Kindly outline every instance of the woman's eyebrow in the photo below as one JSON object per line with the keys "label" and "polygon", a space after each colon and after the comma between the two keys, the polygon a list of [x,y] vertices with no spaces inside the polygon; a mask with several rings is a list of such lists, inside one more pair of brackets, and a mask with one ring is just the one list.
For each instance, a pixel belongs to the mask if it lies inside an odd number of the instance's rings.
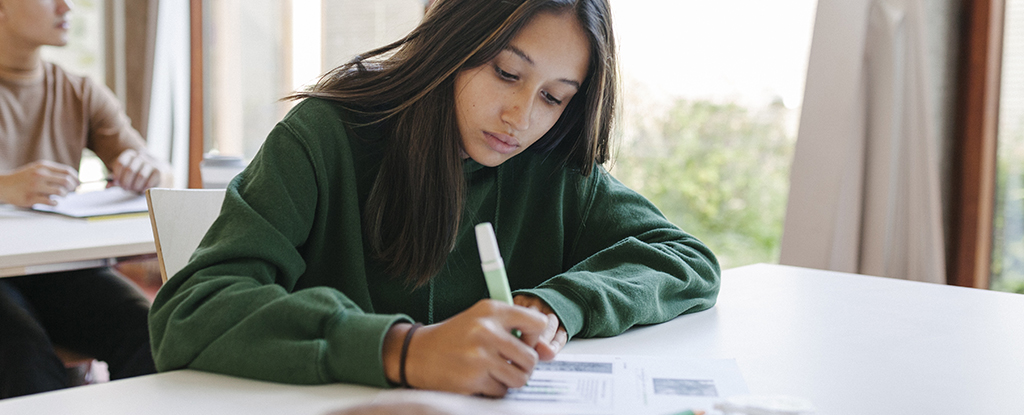
{"label": "woman's eyebrow", "polygon": [[[521,58],[532,66],[536,66],[534,62],[525,52],[518,48],[512,45],[508,45],[505,50],[510,52]],[[579,82],[569,79],[564,78],[560,78],[558,81],[569,85],[574,87],[578,90],[581,86]]]}
{"label": "woman's eyebrow", "polygon": [[534,65],[534,61],[524,52],[515,46],[510,45],[505,49],[520,57],[531,65]]}

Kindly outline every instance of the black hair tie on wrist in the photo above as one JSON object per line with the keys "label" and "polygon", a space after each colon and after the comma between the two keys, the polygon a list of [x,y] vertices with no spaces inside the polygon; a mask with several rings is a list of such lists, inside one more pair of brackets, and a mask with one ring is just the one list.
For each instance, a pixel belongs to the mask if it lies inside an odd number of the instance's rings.
{"label": "black hair tie on wrist", "polygon": [[420,323],[414,323],[407,332],[402,347],[400,357],[400,385],[405,388],[413,388],[407,383],[406,372],[406,362],[408,353],[408,349],[414,332],[424,325]]}

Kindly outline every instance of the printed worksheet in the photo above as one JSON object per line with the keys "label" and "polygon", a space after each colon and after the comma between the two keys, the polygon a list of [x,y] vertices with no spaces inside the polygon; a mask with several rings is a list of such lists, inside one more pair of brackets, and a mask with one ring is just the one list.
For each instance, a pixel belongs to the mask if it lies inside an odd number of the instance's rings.
{"label": "printed worksheet", "polygon": [[539,414],[674,414],[689,410],[711,411],[716,401],[726,397],[747,394],[748,390],[735,361],[731,359],[681,359],[628,355],[568,355],[561,355],[553,361],[539,363],[526,386],[511,391],[502,399],[475,398],[436,392],[394,390],[381,393],[375,402],[419,402],[454,414],[473,413],[518,414],[524,413]]}

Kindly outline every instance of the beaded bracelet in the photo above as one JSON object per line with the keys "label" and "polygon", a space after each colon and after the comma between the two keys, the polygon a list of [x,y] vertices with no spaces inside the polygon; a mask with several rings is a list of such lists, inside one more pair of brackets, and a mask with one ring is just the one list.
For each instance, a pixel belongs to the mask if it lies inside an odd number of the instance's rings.
{"label": "beaded bracelet", "polygon": [[419,323],[415,323],[408,330],[403,343],[400,356],[400,385],[405,388],[411,388],[407,381],[406,374],[406,363],[409,345],[413,336],[413,333],[424,324]]}

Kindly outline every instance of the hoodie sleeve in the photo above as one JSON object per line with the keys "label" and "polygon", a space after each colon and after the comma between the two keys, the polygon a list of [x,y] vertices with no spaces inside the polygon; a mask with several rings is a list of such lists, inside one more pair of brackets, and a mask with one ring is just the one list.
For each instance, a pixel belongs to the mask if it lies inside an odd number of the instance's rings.
{"label": "hoodie sleeve", "polygon": [[559,317],[570,336],[595,337],[615,336],[633,326],[665,322],[682,314],[706,310],[714,305],[719,288],[721,272],[716,258],[707,246],[666,219],[653,204],[615,179],[602,168],[598,167],[587,181],[587,190],[582,192],[583,207],[578,229],[564,232],[574,236],[567,240],[567,270],[532,289],[517,291],[535,295],[546,301]]}
{"label": "hoodie sleeve", "polygon": [[[354,195],[352,180],[326,173],[353,169],[325,167],[323,150],[312,145],[284,121],[275,128],[253,162],[229,185],[219,218],[215,221],[186,267],[171,278],[160,291],[150,311],[151,340],[155,364],[160,371],[188,368],[277,382],[311,384],[342,382],[387,387],[381,355],[385,333],[395,322],[410,321],[404,314],[386,315],[363,311],[371,309],[335,288],[324,286],[297,288],[300,279],[307,270],[307,252],[325,250],[307,240],[318,217],[324,216],[325,176],[342,183],[332,185],[331,191]],[[357,274],[362,263],[361,251],[340,249],[331,253],[339,265],[330,278],[358,280],[366,276]],[[348,216],[358,226],[358,205],[350,204]],[[357,230],[350,244],[361,244]],[[340,146],[348,140],[337,139],[330,144]]]}

